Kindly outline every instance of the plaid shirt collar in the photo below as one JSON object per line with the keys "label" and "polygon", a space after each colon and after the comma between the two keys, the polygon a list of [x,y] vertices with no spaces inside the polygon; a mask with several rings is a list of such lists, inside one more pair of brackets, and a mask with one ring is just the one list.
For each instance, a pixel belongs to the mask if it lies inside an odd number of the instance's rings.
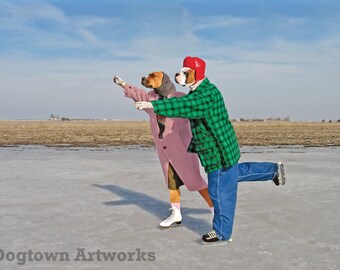
{"label": "plaid shirt collar", "polygon": [[200,82],[195,88],[190,90],[188,94],[191,94],[196,91],[196,92],[198,91],[199,92],[206,87],[207,84],[210,84],[210,82],[208,78],[206,77],[204,80],[200,81]]}
{"label": "plaid shirt collar", "polygon": [[192,90],[190,91],[194,91],[197,87],[198,88],[201,83],[204,79],[197,81],[196,83],[188,87]]}

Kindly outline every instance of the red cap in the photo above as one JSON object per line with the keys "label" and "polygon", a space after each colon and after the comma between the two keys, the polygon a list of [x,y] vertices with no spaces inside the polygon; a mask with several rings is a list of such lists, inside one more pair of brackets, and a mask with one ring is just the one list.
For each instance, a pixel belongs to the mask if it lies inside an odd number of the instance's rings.
{"label": "red cap", "polygon": [[195,74],[195,80],[197,81],[201,80],[205,78],[205,71],[206,63],[201,59],[197,57],[192,57],[188,56],[184,59],[183,63],[183,67],[188,67],[196,71]]}

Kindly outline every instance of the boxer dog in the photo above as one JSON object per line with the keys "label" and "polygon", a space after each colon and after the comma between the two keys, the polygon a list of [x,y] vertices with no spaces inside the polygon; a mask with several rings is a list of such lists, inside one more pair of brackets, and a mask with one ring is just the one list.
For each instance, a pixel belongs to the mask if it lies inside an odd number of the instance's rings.
{"label": "boxer dog", "polygon": [[180,72],[175,74],[175,81],[179,84],[183,86],[187,86],[188,87],[192,86],[195,82],[195,70],[192,69],[188,67],[183,67]]}

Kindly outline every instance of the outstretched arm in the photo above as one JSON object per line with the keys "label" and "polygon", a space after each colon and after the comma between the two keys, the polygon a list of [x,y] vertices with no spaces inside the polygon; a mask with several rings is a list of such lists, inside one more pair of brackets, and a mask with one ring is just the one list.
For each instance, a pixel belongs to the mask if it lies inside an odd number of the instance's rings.
{"label": "outstretched arm", "polygon": [[210,114],[211,104],[213,97],[209,92],[205,92],[198,95],[191,94],[181,97],[177,97],[166,99],[149,102],[137,102],[135,105],[136,108],[140,110],[146,109],[153,108],[155,113],[165,116],[174,118],[178,117],[190,119],[194,119],[203,118]]}
{"label": "outstretched arm", "polygon": [[127,97],[134,100],[135,102],[148,101],[149,101],[149,93],[144,90],[128,84],[120,78],[116,76],[113,77],[113,82],[122,87],[124,91],[126,97]]}

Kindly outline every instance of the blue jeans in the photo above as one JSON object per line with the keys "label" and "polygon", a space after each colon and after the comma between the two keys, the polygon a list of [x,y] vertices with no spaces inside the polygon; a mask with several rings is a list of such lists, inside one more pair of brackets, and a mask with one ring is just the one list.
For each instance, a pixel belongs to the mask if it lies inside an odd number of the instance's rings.
{"label": "blue jeans", "polygon": [[208,173],[208,186],[209,194],[213,203],[214,209],[213,229],[217,234],[217,235],[220,240],[229,240],[232,234],[234,219],[236,206],[238,182],[253,181],[265,181],[272,180],[277,174],[278,167],[276,163],[262,162],[248,162],[237,164],[229,168],[224,168]]}
{"label": "blue jeans", "polygon": [[238,182],[255,181],[266,181],[273,180],[276,175],[277,177],[278,173],[278,167],[277,163],[267,162],[241,162],[243,163],[238,163]]}
{"label": "blue jeans", "polygon": [[218,238],[221,240],[229,240],[231,237],[233,226],[236,204],[237,197],[238,177],[238,164],[226,169],[224,168],[208,173],[208,189],[210,197],[213,203],[214,208],[213,229],[217,234]]}

